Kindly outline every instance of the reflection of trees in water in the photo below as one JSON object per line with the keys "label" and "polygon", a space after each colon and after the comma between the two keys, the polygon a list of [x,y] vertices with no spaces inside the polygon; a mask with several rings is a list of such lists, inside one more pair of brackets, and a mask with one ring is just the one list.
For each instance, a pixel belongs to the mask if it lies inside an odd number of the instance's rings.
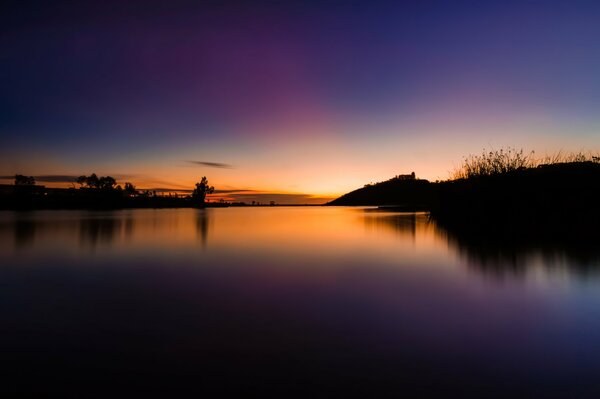
{"label": "reflection of trees in water", "polygon": [[133,234],[134,228],[134,220],[132,216],[131,215],[127,215],[127,216],[124,220],[124,237],[126,240],[130,240]]}
{"label": "reflection of trees in water", "polygon": [[27,215],[23,215],[19,212],[16,217],[16,219],[14,222],[14,240],[16,248],[24,248],[32,245],[34,241],[36,229],[36,222]]}
{"label": "reflection of trees in water", "polygon": [[541,266],[547,271],[564,270],[581,275],[586,275],[600,271],[600,247],[595,239],[597,235],[587,232],[555,229],[542,231],[530,225],[526,230],[522,225],[520,231],[503,230],[498,231],[491,228],[485,231],[479,229],[471,231],[467,228],[454,226],[441,226],[437,223],[438,234],[444,234],[447,238],[449,245],[457,250],[460,256],[467,260],[468,266],[473,269],[491,275],[501,277],[507,275],[524,275],[533,267]]}
{"label": "reflection of trees in water", "polygon": [[197,221],[196,225],[197,235],[201,242],[203,249],[207,247],[207,243],[209,231],[209,214],[210,210],[206,209],[197,209]]}
{"label": "reflection of trees in water", "polygon": [[114,240],[116,235],[121,229],[121,220],[115,219],[114,215],[110,214],[96,217],[82,218],[80,222],[80,241],[82,245],[89,245],[93,247],[101,243],[104,244],[111,244]]}
{"label": "reflection of trees in water", "polygon": [[21,249],[33,247],[36,242],[45,245],[52,242],[72,240],[79,240],[80,246],[95,246],[100,243],[110,244],[122,234],[124,238],[132,236],[135,225],[133,218],[129,215],[122,217],[116,214],[104,214],[72,213],[67,216],[60,214],[31,213],[27,212],[21,213],[16,212],[14,219],[0,226],[8,235],[13,237],[15,249]]}
{"label": "reflection of trees in water", "polygon": [[[383,213],[379,213],[375,210],[367,210],[364,216],[365,225],[370,228],[391,230],[401,235],[407,235],[414,238],[416,234],[416,227],[419,216],[415,213],[401,213],[395,214]],[[419,215],[420,216],[425,217],[423,215]]]}

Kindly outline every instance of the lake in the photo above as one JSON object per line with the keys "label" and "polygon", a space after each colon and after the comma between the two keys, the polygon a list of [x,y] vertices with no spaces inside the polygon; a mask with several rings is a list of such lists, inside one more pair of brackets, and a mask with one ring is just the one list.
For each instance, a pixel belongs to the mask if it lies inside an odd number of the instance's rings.
{"label": "lake", "polygon": [[251,207],[241,208],[85,211],[0,212],[0,351],[2,359],[0,388],[5,395],[57,393],[64,397],[94,396],[207,394],[218,397],[235,391],[253,395],[321,397],[348,394],[376,397],[411,393],[439,395],[597,397],[600,389],[600,249],[483,246],[450,234],[422,213],[394,213],[365,208],[323,207]]}

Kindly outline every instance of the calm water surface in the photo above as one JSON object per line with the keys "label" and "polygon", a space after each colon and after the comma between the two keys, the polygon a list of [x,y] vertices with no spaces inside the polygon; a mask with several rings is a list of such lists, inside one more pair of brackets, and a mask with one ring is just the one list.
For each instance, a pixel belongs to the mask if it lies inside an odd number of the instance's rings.
{"label": "calm water surface", "polygon": [[287,207],[255,208],[149,210],[0,212],[0,350],[3,358],[0,390],[9,394],[56,393],[66,396],[196,393],[225,394],[233,390],[254,394],[302,395],[310,397],[349,393],[375,396],[416,393],[536,396],[597,397],[600,389],[600,260],[598,253],[541,249],[478,248],[436,226],[425,214],[396,214],[356,208]]}

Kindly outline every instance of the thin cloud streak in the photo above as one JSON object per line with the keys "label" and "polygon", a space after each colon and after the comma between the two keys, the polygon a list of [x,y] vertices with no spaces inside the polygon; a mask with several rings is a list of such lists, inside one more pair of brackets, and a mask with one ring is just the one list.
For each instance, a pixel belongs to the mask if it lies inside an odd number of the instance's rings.
{"label": "thin cloud streak", "polygon": [[246,189],[215,189],[214,192],[215,194],[219,194],[238,193],[254,193],[259,192],[258,190]]}
{"label": "thin cloud streak", "polygon": [[225,169],[230,169],[234,168],[234,166],[230,164],[217,162],[199,161],[187,160],[186,162],[197,165],[207,166],[209,167]]}
{"label": "thin cloud streak", "polygon": [[69,183],[76,182],[78,176],[70,175],[40,175],[38,176],[34,176],[37,182],[52,183]]}

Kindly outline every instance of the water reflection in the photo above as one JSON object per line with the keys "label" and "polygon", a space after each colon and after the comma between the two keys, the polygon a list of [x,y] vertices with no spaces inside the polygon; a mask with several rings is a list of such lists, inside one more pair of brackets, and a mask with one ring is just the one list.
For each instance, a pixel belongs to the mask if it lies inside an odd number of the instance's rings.
{"label": "water reflection", "polygon": [[134,218],[130,215],[129,217],[125,218],[124,223],[124,237],[129,241],[130,241],[134,230]]}
{"label": "water reflection", "polygon": [[550,215],[543,221],[523,217],[519,224],[486,224],[477,219],[477,214],[465,215],[465,221],[447,222],[436,222],[436,230],[440,233],[445,232],[450,247],[454,248],[470,269],[486,274],[500,277],[509,275],[523,276],[533,270],[542,269],[546,272],[562,273],[566,271],[574,275],[583,276],[598,272],[600,268],[600,246],[598,246],[598,232],[594,230],[586,230],[564,227],[582,225],[576,221],[582,216],[577,214],[570,215],[573,219],[573,223],[568,219],[569,215],[563,215],[559,222]]}
{"label": "water reflection", "polygon": [[582,239],[580,234],[569,232],[562,234],[493,234],[443,226],[430,219],[427,213],[396,213],[371,209],[300,208],[248,209],[213,209],[104,211],[4,212],[0,214],[0,246],[5,251],[10,249],[15,252],[27,251],[33,256],[47,250],[78,252],[81,257],[100,246],[116,253],[136,251],[167,251],[175,256],[187,247],[195,249],[199,246],[218,258],[221,253],[259,253],[272,259],[299,256],[311,257],[315,261],[337,258],[340,253],[355,251],[365,257],[376,256],[401,264],[418,258],[424,259],[435,253],[451,262],[457,261],[470,270],[494,276],[525,276],[530,270],[541,268],[549,272],[566,270],[582,277],[600,270],[600,247],[596,243],[597,235],[591,233]]}
{"label": "water reflection", "polygon": [[107,214],[95,215],[91,217],[82,218],[80,222],[79,229],[80,245],[84,246],[88,245],[93,248],[97,247],[100,244],[108,246],[114,242],[116,236],[121,233],[122,221],[121,219],[116,219],[114,213],[105,213]]}
{"label": "water reflection", "polygon": [[14,223],[14,239],[15,247],[19,249],[27,248],[33,244],[35,236],[36,222],[32,220],[27,213],[17,212],[16,217]]}
{"label": "water reflection", "polygon": [[413,239],[415,238],[417,226],[417,221],[422,224],[426,219],[426,215],[423,213],[393,213],[377,210],[379,209],[364,209],[364,222],[366,227],[371,230],[378,229],[386,229],[394,232],[401,236]]}
{"label": "water reflection", "polygon": [[597,243],[597,235],[571,231],[555,232],[536,232],[530,225],[529,233],[517,232],[511,233],[497,231],[492,228],[488,231],[482,232],[441,225],[424,213],[392,213],[375,209],[364,209],[364,223],[369,231],[380,230],[390,230],[398,235],[398,239],[403,241],[407,239],[415,240],[418,231],[427,235],[427,230],[439,240],[447,243],[449,249],[458,255],[462,262],[470,269],[486,275],[500,278],[511,275],[524,277],[529,270],[541,267],[549,272],[563,272],[567,270],[571,273],[583,276],[600,272],[600,247]]}
{"label": "water reflection", "polygon": [[206,249],[208,240],[209,228],[209,215],[210,209],[199,209],[197,215],[197,223],[196,221],[197,235],[201,242],[203,249]]}
{"label": "water reflection", "polygon": [[[567,269],[571,273],[583,276],[600,271],[600,247],[588,237],[578,240],[573,240],[574,232],[567,232],[572,236],[568,238],[556,236],[552,238],[513,236],[503,236],[484,234],[479,235],[458,230],[446,231],[449,245],[454,248],[465,261],[468,267],[479,272],[500,277],[509,275],[522,276],[526,274],[528,270],[537,267],[542,267],[548,271],[557,271]],[[438,231],[444,231],[443,227],[437,226]]]}

